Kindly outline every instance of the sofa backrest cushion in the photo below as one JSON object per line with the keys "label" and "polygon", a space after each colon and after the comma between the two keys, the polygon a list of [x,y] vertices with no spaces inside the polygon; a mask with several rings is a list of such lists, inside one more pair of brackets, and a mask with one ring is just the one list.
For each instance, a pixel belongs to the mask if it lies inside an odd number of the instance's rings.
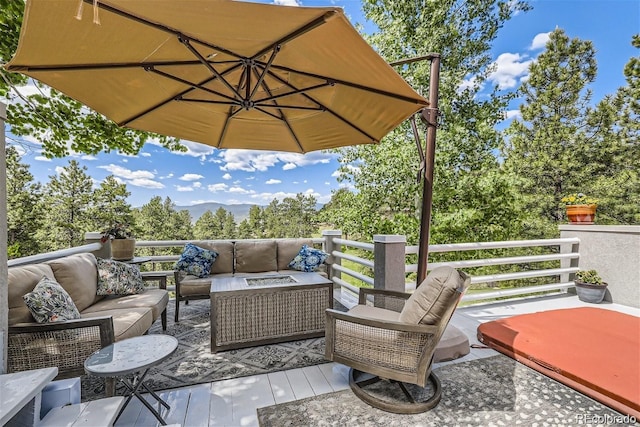
{"label": "sofa backrest cushion", "polygon": [[83,253],[70,256],[47,262],[52,269],[56,280],[67,292],[71,297],[80,312],[81,312],[95,302],[103,297],[97,295],[97,264],[95,256],[90,253]]}
{"label": "sofa backrest cushion", "polygon": [[296,239],[293,238],[289,239],[276,239],[277,247],[277,270],[285,270],[290,268],[289,264],[299,252],[303,245],[311,247],[313,246],[313,240],[302,238]]}
{"label": "sofa backrest cushion", "polygon": [[198,246],[207,249],[215,251],[218,255],[210,270],[211,274],[232,273],[234,266],[234,246],[232,242],[228,241],[198,241],[194,243]]}
{"label": "sofa backrest cushion", "polygon": [[275,271],[278,269],[277,258],[277,245],[275,240],[244,240],[235,242],[235,272],[242,273],[249,273]]}
{"label": "sofa backrest cushion", "polygon": [[45,264],[35,264],[17,267],[8,268],[8,323],[10,326],[18,323],[31,322],[35,321],[24,301],[23,296],[32,291],[43,277],[55,279],[53,271],[49,265]]}
{"label": "sofa backrest cushion", "polygon": [[411,323],[415,324],[419,323],[433,325],[440,324],[441,320],[449,321],[448,317],[453,311],[460,297],[469,285],[470,279],[467,275],[452,268],[447,266],[442,266],[431,271],[406,302],[403,309],[400,314],[400,321],[404,323]]}

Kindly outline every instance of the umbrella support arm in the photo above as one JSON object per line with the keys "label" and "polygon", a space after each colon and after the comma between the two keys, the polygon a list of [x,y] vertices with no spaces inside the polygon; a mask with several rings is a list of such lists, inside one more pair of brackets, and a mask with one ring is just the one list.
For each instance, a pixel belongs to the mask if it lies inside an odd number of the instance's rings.
{"label": "umbrella support arm", "polygon": [[430,54],[431,65],[430,74],[429,101],[430,107],[424,108],[421,112],[422,117],[427,126],[426,137],[425,136],[426,144],[424,154],[424,159],[420,160],[424,162],[423,187],[423,191],[419,243],[417,278],[416,282],[418,287],[427,276],[428,255],[433,187],[434,163],[435,156],[437,121],[439,112],[438,107],[438,97],[440,62],[440,56],[437,54]]}

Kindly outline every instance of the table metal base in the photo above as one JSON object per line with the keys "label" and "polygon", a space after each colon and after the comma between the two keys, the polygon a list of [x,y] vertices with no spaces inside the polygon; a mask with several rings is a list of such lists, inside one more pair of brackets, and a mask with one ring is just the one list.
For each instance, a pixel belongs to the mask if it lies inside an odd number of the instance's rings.
{"label": "table metal base", "polygon": [[163,425],[167,425],[159,412],[142,396],[138,390],[141,386],[143,388],[155,398],[158,403],[159,403],[167,409],[170,409],[170,406],[145,384],[144,380],[150,369],[146,369],[141,375],[134,375],[131,381],[128,378],[124,377],[119,378],[121,383],[126,387],[128,391],[125,395],[126,399],[117,416],[115,421],[117,421],[126,407],[135,395],[149,410],[158,420]]}

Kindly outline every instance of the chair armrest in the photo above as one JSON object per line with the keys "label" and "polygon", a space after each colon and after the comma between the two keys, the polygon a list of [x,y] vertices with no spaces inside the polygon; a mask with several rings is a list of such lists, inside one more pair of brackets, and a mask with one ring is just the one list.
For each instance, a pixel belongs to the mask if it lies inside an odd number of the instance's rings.
{"label": "chair armrest", "polygon": [[358,305],[366,305],[369,303],[374,306],[391,310],[397,312],[401,312],[407,299],[412,295],[404,292],[382,289],[368,288],[360,288]]}
{"label": "chair armrest", "polygon": [[115,341],[112,316],[90,318],[40,324],[36,323],[25,323],[13,325],[8,328],[8,372],[17,372],[34,369],[56,366],[59,370],[57,378],[62,379],[84,374],[84,362],[89,355]]}
{"label": "chair armrest", "polygon": [[330,360],[347,365],[359,370],[388,378],[396,379],[400,381],[406,381],[416,376],[427,378],[424,373],[428,371],[433,353],[437,344],[438,327],[434,325],[412,324],[361,317],[333,310],[326,310],[326,320],[325,357]]}

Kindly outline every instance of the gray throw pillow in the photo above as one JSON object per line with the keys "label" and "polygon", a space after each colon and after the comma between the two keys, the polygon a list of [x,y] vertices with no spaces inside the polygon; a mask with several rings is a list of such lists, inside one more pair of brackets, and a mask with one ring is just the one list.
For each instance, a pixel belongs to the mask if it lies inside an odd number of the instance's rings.
{"label": "gray throw pillow", "polygon": [[108,259],[97,258],[98,281],[97,290],[97,295],[131,295],[141,293],[145,291],[143,279],[138,266]]}

